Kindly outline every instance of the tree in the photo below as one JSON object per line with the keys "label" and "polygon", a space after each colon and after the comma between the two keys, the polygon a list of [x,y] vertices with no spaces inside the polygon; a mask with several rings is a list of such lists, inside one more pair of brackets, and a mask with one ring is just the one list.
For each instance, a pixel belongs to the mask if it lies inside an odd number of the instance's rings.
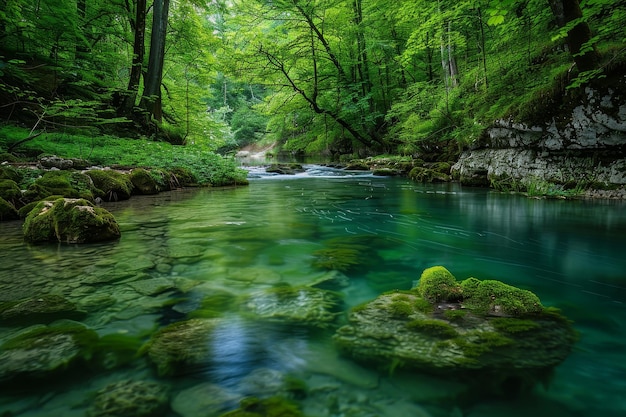
{"label": "tree", "polygon": [[[130,24],[133,31],[133,54],[127,90],[122,96],[122,100],[118,107],[118,115],[124,116],[132,118],[132,114],[136,101],[142,73],[145,50],[146,11],[146,0],[134,0],[135,14],[135,18],[130,18]],[[130,15],[132,12],[131,4],[126,0],[126,10]]]}
{"label": "tree", "polygon": [[141,101],[141,107],[147,112],[148,116],[153,118],[160,123],[163,117],[162,108],[162,103],[161,86],[163,75],[163,70],[169,8],[170,0],[155,0],[153,6],[153,16],[149,58],[146,76],[144,79],[144,89]]}

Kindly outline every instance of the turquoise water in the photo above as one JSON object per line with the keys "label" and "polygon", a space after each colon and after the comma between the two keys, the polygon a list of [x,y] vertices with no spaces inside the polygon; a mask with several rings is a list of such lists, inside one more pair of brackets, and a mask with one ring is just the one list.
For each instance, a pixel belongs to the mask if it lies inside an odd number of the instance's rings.
{"label": "turquoise water", "polygon": [[[581,339],[571,356],[558,367],[551,385],[538,388],[531,396],[513,400],[463,397],[463,383],[400,370],[391,375],[339,356],[331,343],[332,329],[312,331],[252,318],[236,302],[226,307],[214,338],[213,361],[175,377],[159,377],[144,356],[108,370],[85,369],[29,389],[0,391],[0,416],[85,416],[96,392],[113,381],[145,378],[170,385],[170,416],[194,417],[217,415],[230,409],[224,403],[218,407],[207,398],[208,387],[218,386],[232,393],[233,400],[245,395],[269,396],[281,388],[276,381],[288,375],[305,383],[306,393],[294,399],[308,416],[456,416],[622,416],[626,410],[626,259],[626,206],[625,202],[540,200],[453,185],[419,185],[403,179],[353,175],[315,167],[303,175],[252,178],[249,187],[218,190],[184,190],[107,205],[120,224],[123,236],[118,242],[79,246],[56,245],[34,246],[23,243],[19,222],[0,223],[0,301],[15,300],[38,294],[60,294],[89,313],[81,320],[100,335],[127,335],[146,341],[155,330],[195,312],[206,294],[227,293],[239,298],[277,284],[308,285],[325,274],[313,266],[314,254],[332,239],[356,237],[371,244],[376,254],[366,266],[346,273],[350,284],[342,289],[346,309],[371,299],[386,290],[411,288],[425,268],[442,264],[460,280],[472,276],[482,279],[496,279],[537,293],[544,305],[559,307],[575,324]],[[0,327],[0,343],[20,329],[13,327]]]}

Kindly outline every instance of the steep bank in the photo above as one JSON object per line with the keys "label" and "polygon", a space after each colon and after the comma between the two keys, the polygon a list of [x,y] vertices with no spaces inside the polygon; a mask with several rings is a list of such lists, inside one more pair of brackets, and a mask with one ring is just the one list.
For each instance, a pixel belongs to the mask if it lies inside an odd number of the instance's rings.
{"label": "steep bank", "polygon": [[470,148],[462,153],[458,161],[452,168],[453,177],[464,184],[527,190],[537,183],[548,184],[560,190],[580,189],[584,196],[607,198],[626,198],[626,76],[620,74],[601,84],[566,95],[561,103],[546,111],[539,110],[530,118],[536,121],[497,120]]}

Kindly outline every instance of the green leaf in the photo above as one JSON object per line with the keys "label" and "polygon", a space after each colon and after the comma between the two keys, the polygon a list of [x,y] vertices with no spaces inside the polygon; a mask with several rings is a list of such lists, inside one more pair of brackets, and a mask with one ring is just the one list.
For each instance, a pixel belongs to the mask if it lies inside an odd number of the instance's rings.
{"label": "green leaf", "polygon": [[487,20],[487,24],[491,26],[495,26],[503,23],[505,19],[503,15],[493,15]]}

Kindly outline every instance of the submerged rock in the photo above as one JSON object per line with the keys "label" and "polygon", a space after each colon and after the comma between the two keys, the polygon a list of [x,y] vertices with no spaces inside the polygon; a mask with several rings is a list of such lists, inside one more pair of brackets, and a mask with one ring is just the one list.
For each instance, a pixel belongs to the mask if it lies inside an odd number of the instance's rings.
{"label": "submerged rock", "polygon": [[241,395],[227,390],[211,382],[204,382],[181,391],[173,399],[171,406],[174,411],[183,417],[188,417],[211,416],[232,408],[242,399]]}
{"label": "submerged rock", "polygon": [[69,243],[80,243],[97,242],[118,239],[120,235],[119,227],[113,215],[105,209],[95,206],[87,200],[61,198],[54,201],[43,201],[37,204],[27,217],[23,227],[24,235],[26,240],[33,243],[55,241]]}
{"label": "submerged rock", "polygon": [[264,399],[260,399],[253,397],[246,398],[241,400],[239,409],[224,414],[220,417],[303,417],[304,415],[296,405],[289,401],[280,397],[275,396]]}
{"label": "submerged rock", "polygon": [[48,323],[62,318],[71,319],[79,319],[85,316],[85,312],[79,310],[75,304],[58,295],[42,295],[28,298],[16,301],[0,302],[0,321],[4,324],[15,325],[19,324]]}
{"label": "submerged rock", "polygon": [[13,383],[26,383],[33,381],[57,377],[62,373],[84,363],[90,358],[98,339],[97,333],[78,323],[67,321],[61,321],[49,326],[36,326],[27,330],[8,340],[0,346],[0,384]]}
{"label": "submerged rock", "polygon": [[367,303],[352,309],[349,318],[349,324],[338,329],[334,338],[343,352],[358,360],[374,362],[391,370],[399,366],[440,374],[457,374],[496,392],[515,391],[528,388],[544,378],[569,355],[576,340],[576,334],[571,325],[556,309],[544,308],[534,294],[496,281],[481,281],[471,278],[460,283],[443,267],[433,267],[424,271],[417,287],[409,291],[386,293]]}
{"label": "submerged rock", "polygon": [[207,365],[210,361],[212,356],[212,335],[220,319],[203,319],[197,318],[171,324],[157,332],[148,343],[147,348],[148,356],[157,368],[159,375],[183,374]]}
{"label": "submerged rock", "polygon": [[337,318],[337,310],[341,303],[340,298],[332,292],[310,287],[279,286],[255,292],[249,295],[245,300],[244,308],[258,316],[265,319],[273,319],[298,324],[323,328],[331,326]]}
{"label": "submerged rock", "polygon": [[164,415],[167,411],[168,399],[168,386],[151,381],[139,381],[125,380],[109,384],[98,392],[93,402],[87,412],[87,417],[114,417],[125,416],[142,417],[146,416],[155,417],[160,415]]}

